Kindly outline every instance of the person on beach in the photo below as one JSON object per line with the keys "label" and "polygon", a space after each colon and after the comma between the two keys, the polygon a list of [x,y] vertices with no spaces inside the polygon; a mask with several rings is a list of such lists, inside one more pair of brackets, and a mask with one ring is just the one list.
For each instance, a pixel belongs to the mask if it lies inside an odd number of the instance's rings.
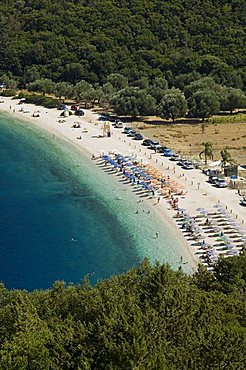
{"label": "person on beach", "polygon": [[155,237],[156,239],[160,236],[159,235],[156,231],[156,235]]}

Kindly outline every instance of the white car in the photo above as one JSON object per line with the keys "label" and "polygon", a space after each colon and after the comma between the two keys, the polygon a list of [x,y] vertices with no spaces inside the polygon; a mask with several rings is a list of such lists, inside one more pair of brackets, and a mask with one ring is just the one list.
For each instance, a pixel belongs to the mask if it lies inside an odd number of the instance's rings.
{"label": "white car", "polygon": [[226,188],[227,186],[227,184],[225,180],[220,178],[219,178],[215,180],[215,185],[220,188]]}
{"label": "white car", "polygon": [[155,150],[159,150],[157,149],[161,148],[161,144],[157,141],[153,141],[153,139],[150,143],[150,147]]}
{"label": "white car", "polygon": [[188,169],[186,170],[193,169],[194,169],[194,166],[192,162],[190,161],[184,161],[182,167],[184,169]]}

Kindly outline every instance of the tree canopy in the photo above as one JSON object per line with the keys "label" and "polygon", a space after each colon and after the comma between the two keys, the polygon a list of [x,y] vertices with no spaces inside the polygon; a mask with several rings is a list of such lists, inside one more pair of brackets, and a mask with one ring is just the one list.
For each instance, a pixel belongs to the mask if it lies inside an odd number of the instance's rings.
{"label": "tree canopy", "polygon": [[120,115],[131,115],[132,117],[136,117],[140,115],[149,115],[154,114],[156,107],[156,103],[154,98],[149,94],[147,90],[136,87],[128,87],[122,90],[121,90],[114,95],[110,101],[110,103],[116,113]]}
{"label": "tree canopy", "polygon": [[163,1],[159,0],[135,0],[131,1],[119,0],[35,0],[1,1],[0,8],[1,17],[0,22],[1,48],[0,53],[0,73],[12,73],[23,84],[45,77],[56,82],[66,81],[75,85],[82,79],[92,84],[98,83],[102,85],[106,82],[109,75],[120,73],[130,82],[146,78],[151,82],[155,77],[164,77],[171,87],[186,76],[189,80],[193,74],[213,77],[217,83],[245,90],[246,77],[245,44],[245,22],[246,4],[245,0],[225,0],[221,1],[207,0],[188,1],[184,0]]}
{"label": "tree canopy", "polygon": [[62,282],[56,282],[51,289],[30,292],[15,290],[8,290],[1,284],[0,289],[0,339],[0,369],[17,369],[77,369],[138,369],[142,370],[197,369],[231,369],[244,370],[246,354],[245,299],[246,275],[246,253],[242,252],[240,256],[221,259],[215,266],[214,273],[208,272],[202,265],[194,276],[188,276],[180,270],[174,273],[169,266],[158,264],[151,266],[146,259],[140,267],[132,269],[126,273],[98,282],[93,288],[86,277],[80,285],[66,284]]}
{"label": "tree canopy", "polygon": [[176,118],[177,118],[185,116],[185,115],[187,111],[187,104],[185,98],[179,89],[174,89],[174,88],[166,91],[163,93],[163,97],[158,107],[158,111],[161,117],[169,119],[170,117],[174,122]]}

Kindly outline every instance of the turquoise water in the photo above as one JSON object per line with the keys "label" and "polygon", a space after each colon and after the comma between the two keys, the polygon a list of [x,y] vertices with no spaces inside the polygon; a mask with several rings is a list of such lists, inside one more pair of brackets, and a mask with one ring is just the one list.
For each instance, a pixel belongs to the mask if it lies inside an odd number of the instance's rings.
{"label": "turquoise water", "polygon": [[[117,274],[139,264],[146,255],[151,261],[160,260],[177,267],[181,252],[178,238],[155,217],[147,212],[147,206],[141,202],[129,185],[121,184],[117,176],[106,173],[96,164],[69,144],[45,132],[42,132],[29,124],[15,120],[11,117],[0,114],[0,153],[1,157],[0,168],[0,235],[1,239],[0,254],[1,265],[0,280],[9,288],[18,288],[30,290],[50,287],[55,280],[78,283],[88,273],[93,283],[102,278]],[[157,230],[159,234],[159,239],[153,239]]]}

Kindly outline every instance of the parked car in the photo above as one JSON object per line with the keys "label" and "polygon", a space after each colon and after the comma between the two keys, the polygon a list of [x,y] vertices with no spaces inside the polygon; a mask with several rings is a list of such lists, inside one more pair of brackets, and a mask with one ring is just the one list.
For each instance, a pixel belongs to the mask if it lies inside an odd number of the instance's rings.
{"label": "parked car", "polygon": [[128,136],[133,137],[135,137],[136,133],[136,131],[132,130],[130,130],[128,134]]}
{"label": "parked car", "polygon": [[172,157],[174,154],[171,149],[168,148],[168,149],[163,150],[163,152],[164,156],[168,157]]}
{"label": "parked car", "polygon": [[75,105],[72,105],[70,109],[73,111],[75,111],[79,110],[79,107]]}
{"label": "parked car", "polygon": [[244,198],[240,200],[240,205],[245,206],[246,206],[246,197],[242,197]]}
{"label": "parked car", "polygon": [[190,161],[184,161],[182,167],[184,169],[191,170],[189,169],[194,169],[194,164]]}
{"label": "parked car", "polygon": [[151,140],[150,145],[151,148],[155,150],[158,150],[161,146],[161,144],[157,141],[155,141]]}
{"label": "parked car", "polygon": [[116,128],[123,128],[123,123],[120,121],[116,122],[112,125]]}
{"label": "parked car", "polygon": [[163,153],[164,150],[169,149],[168,147],[162,146],[159,148],[158,147],[158,152]]}
{"label": "parked car", "polygon": [[150,146],[150,143],[153,141],[149,139],[145,139],[142,144],[142,145],[146,146]]}
{"label": "parked car", "polygon": [[208,182],[212,184],[215,184],[215,181],[219,178],[216,176],[209,176]]}
{"label": "parked car", "polygon": [[80,110],[75,111],[75,115],[80,116],[84,116],[84,111],[79,109]]}
{"label": "parked car", "polygon": [[205,175],[210,176],[217,176],[219,174],[219,170],[209,169],[203,169],[202,171]]}
{"label": "parked car", "polygon": [[182,164],[188,160],[184,159],[180,158],[177,162],[177,165],[182,166],[184,165]]}
{"label": "parked car", "polygon": [[174,154],[171,158],[170,156],[170,160],[173,161],[179,161],[180,160],[180,156],[178,154]]}
{"label": "parked car", "polygon": [[137,133],[136,132],[134,139],[137,140],[142,140],[143,138],[143,136],[141,134]]}
{"label": "parked car", "polygon": [[214,183],[216,186],[217,187],[222,188],[226,188],[227,186],[227,184],[225,180],[221,178],[217,178]]}
{"label": "parked car", "polygon": [[102,113],[100,117],[99,118],[100,121],[108,121],[110,118],[110,114],[108,113]]}
{"label": "parked car", "polygon": [[129,134],[132,130],[133,129],[129,127],[125,127],[124,129],[124,133],[127,134]]}

